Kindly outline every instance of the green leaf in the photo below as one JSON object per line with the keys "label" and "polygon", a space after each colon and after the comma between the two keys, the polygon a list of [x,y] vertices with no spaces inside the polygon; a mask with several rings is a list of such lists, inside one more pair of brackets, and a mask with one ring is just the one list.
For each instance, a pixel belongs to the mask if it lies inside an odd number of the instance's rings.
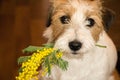
{"label": "green leaf", "polygon": [[47,44],[43,44],[43,47],[33,46],[29,46],[21,51],[24,53],[32,53],[38,50],[41,50],[46,47],[47,48],[53,48],[54,44],[53,43],[49,43]]}
{"label": "green leaf", "polygon": [[18,64],[20,64],[26,61],[32,57],[30,56],[22,56],[24,57],[19,57],[18,60]]}
{"label": "green leaf", "polygon": [[96,46],[103,48],[107,48],[107,46],[101,45],[100,44],[96,44]]}
{"label": "green leaf", "polygon": [[30,53],[34,52],[38,50],[40,50],[44,47],[31,46],[28,47],[22,50],[23,53]]}
{"label": "green leaf", "polygon": [[43,67],[49,69],[47,71],[49,72],[47,72],[49,76],[51,73],[51,67],[48,55],[45,59],[43,64],[42,65]]}
{"label": "green leaf", "polygon": [[63,60],[62,58],[60,59],[58,59],[58,64],[57,65],[63,70],[67,70],[68,64],[68,62]]}
{"label": "green leaf", "polygon": [[49,60],[49,58],[47,58],[47,61],[48,65],[47,63],[48,67],[48,75],[52,74],[51,73],[51,68]]}
{"label": "green leaf", "polygon": [[55,51],[54,52],[52,56],[53,60],[52,61],[54,62],[51,62],[55,65],[56,65],[63,70],[67,70],[68,64],[69,63],[61,58],[57,58],[56,53],[59,53],[61,51],[59,49]]}
{"label": "green leaf", "polygon": [[54,51],[44,59],[44,61],[42,65],[43,68],[47,68],[49,70],[47,72],[49,76],[51,73],[51,65],[53,65],[54,67],[54,65],[58,66],[61,70],[67,70],[68,64],[69,63],[61,58],[57,58],[56,54],[59,53],[60,50],[56,50]]}
{"label": "green leaf", "polygon": [[52,43],[46,43],[48,44],[43,44],[44,47],[49,48],[53,48],[54,46],[54,44]]}

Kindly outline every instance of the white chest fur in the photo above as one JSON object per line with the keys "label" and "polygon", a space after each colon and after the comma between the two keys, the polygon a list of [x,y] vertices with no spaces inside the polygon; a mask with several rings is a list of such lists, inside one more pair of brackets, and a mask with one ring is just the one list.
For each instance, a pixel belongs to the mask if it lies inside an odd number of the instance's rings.
{"label": "white chest fur", "polygon": [[[108,80],[106,79],[108,75],[107,74],[109,70],[106,69],[108,69],[108,65],[107,56],[106,54],[100,53],[98,52],[99,55],[98,55],[94,53],[92,54],[93,53],[85,54],[85,56],[83,58],[79,59],[68,59],[67,61],[69,62],[69,66],[67,71],[63,71],[56,69],[52,71],[55,71],[56,72],[57,70],[59,75],[55,75],[57,76],[61,76],[59,77],[60,79],[58,80]],[[53,73],[53,74],[57,74],[58,73]],[[54,79],[57,80],[59,79]]]}

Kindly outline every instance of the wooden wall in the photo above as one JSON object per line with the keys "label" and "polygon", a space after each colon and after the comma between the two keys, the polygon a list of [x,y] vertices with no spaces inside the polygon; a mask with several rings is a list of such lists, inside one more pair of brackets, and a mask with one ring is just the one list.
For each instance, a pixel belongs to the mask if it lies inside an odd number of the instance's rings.
{"label": "wooden wall", "polygon": [[0,1],[0,80],[15,80],[14,75],[16,75],[16,71],[18,66],[17,65],[17,58],[22,54],[21,50],[29,45],[41,45],[41,44],[46,42],[46,41],[42,36],[43,31],[45,27],[45,21],[47,13],[48,1],[46,0],[4,0]]}
{"label": "wooden wall", "polygon": [[[41,44],[46,42],[46,41],[42,36],[42,34],[45,28],[45,24],[47,12],[48,6],[48,0],[0,0],[0,80],[15,80],[14,75],[16,75],[17,69],[18,68],[17,63],[17,58],[22,54],[21,50],[29,45],[41,45]],[[116,11],[116,15],[117,15],[115,23],[113,24],[109,33],[110,37],[111,36],[115,43],[118,49],[120,49],[120,15],[119,0],[109,0],[104,4],[109,7]]]}

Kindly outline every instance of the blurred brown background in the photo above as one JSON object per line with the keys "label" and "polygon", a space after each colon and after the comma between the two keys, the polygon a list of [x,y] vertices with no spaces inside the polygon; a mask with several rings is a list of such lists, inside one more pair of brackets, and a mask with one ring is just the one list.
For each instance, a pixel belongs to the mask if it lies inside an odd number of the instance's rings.
{"label": "blurred brown background", "polygon": [[[41,44],[46,42],[46,41],[42,36],[42,34],[45,28],[46,17],[47,13],[48,5],[49,5],[48,0],[0,0],[0,80],[15,80],[14,75],[16,75],[17,69],[18,68],[17,63],[17,58],[22,54],[21,50],[29,45],[41,45]],[[120,9],[119,4],[120,6],[120,0],[106,0],[104,5],[110,8],[114,11],[116,12],[116,18],[114,24],[112,24],[112,26],[109,32],[109,34],[112,38],[114,42],[116,45],[117,49],[120,49]]]}

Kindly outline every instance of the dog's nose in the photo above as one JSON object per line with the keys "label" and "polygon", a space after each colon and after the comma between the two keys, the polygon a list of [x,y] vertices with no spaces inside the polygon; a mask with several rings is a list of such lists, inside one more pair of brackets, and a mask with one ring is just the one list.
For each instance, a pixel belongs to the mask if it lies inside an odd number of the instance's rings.
{"label": "dog's nose", "polygon": [[73,42],[69,42],[69,48],[74,51],[76,51],[80,49],[82,45],[80,42],[76,41],[71,41]]}

